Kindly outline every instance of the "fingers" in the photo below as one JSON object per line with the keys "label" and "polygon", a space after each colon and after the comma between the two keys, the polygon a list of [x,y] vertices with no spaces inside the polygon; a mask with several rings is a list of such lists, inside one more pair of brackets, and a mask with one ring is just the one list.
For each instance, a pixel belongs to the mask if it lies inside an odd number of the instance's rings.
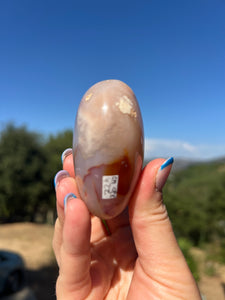
{"label": "fingers", "polygon": [[[60,266],[60,248],[62,244],[62,232],[64,224],[65,217],[64,210],[64,202],[67,195],[72,193],[78,197],[79,193],[77,188],[75,178],[73,177],[74,173],[72,152],[69,148],[63,152],[62,156],[63,166],[64,170],[59,171],[56,175],[54,180],[56,193],[56,197],[57,201],[56,202],[58,218],[55,224],[55,228],[53,240],[53,247],[58,264]],[[91,238],[91,242],[96,242],[101,239],[105,236],[105,231],[100,219],[96,217],[92,217]]]}
{"label": "fingers", "polygon": [[69,197],[67,197],[66,210],[62,235],[62,245],[60,249],[60,273],[57,282],[56,290],[57,294],[57,299],[84,299],[90,291],[91,287],[90,268],[90,244],[91,222],[89,211],[83,201],[73,196]]}
{"label": "fingers", "polygon": [[60,270],[56,288],[57,294],[57,299],[75,299],[84,298],[89,293],[91,285],[90,274],[90,244],[91,220],[89,212],[85,204],[79,198],[75,198],[78,192],[74,176],[72,150],[68,149],[62,153],[63,169],[57,173],[54,180],[56,192],[58,218],[55,225],[55,229],[53,241],[53,247]]}
{"label": "fingers", "polygon": [[70,175],[67,171],[63,170],[61,170],[56,174],[54,182],[55,182],[56,195],[57,201],[57,210],[59,221],[62,225],[64,221],[64,201],[65,197],[68,193],[72,193],[77,196],[78,196],[78,193],[76,183],[74,178],[72,177],[70,177]]}
{"label": "fingers", "polygon": [[[73,149],[69,148],[64,151],[62,155],[63,169],[61,178],[71,176],[71,179],[62,180],[58,186],[57,191],[57,207],[58,215],[61,216],[60,219],[63,222],[64,219],[63,204],[65,196],[69,193],[74,193],[79,198],[79,194],[75,179],[73,178],[75,177],[74,168],[72,150]],[[92,225],[91,242],[96,242],[104,237],[106,233],[106,231],[100,219],[94,216],[92,216]]]}
{"label": "fingers", "polygon": [[149,270],[145,271],[150,271],[152,267],[150,262],[154,262],[158,267],[162,264],[164,259],[172,263],[175,258],[182,255],[175,238],[170,220],[169,219],[166,208],[163,202],[162,195],[162,189],[170,172],[172,166],[173,160],[156,159],[148,164],[143,171],[134,195],[131,200],[129,209],[130,215],[130,221],[137,250],[141,261],[143,262],[143,266]]}
{"label": "fingers", "polygon": [[138,254],[138,258],[136,264],[136,268],[141,272],[136,272],[136,278],[140,278],[141,274],[147,275],[155,284],[152,288],[153,291],[156,286],[155,293],[162,293],[166,294],[170,291],[175,291],[179,299],[186,295],[187,299],[200,299],[199,295],[199,291],[177,242],[162,197],[162,189],[166,181],[172,167],[173,159],[166,160],[160,159],[156,159],[148,164],[143,171],[134,195],[131,200],[129,209],[131,226],[136,247]]}
{"label": "fingers", "polygon": [[67,149],[63,152],[61,157],[63,165],[63,169],[67,171],[70,175],[71,177],[75,177],[74,167],[73,160],[73,155],[72,148],[69,148]]}
{"label": "fingers", "polygon": [[71,177],[67,171],[61,170],[56,175],[54,181],[56,193],[56,197],[57,201],[56,200],[57,213],[58,217],[56,221],[52,245],[53,247],[58,265],[60,265],[60,248],[62,244],[62,235],[64,220],[64,200],[67,194],[70,193],[77,194],[77,189],[75,179]]}

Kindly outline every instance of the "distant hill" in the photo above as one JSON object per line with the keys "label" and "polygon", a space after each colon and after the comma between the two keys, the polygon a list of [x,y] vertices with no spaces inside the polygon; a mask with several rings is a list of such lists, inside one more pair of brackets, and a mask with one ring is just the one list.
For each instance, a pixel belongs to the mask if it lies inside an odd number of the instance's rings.
{"label": "distant hill", "polygon": [[214,159],[216,160],[195,162],[191,161],[175,160],[173,173],[169,176],[168,181],[164,189],[164,200],[173,224],[175,232],[179,236],[184,236],[189,238],[196,244],[207,241],[223,238],[225,244],[225,162],[225,158]]}
{"label": "distant hill", "polygon": [[[187,168],[190,166],[202,164],[219,163],[224,164],[225,162],[225,157],[220,157],[222,158],[219,158],[211,160],[196,160],[185,158],[176,158],[174,159],[174,163],[172,169],[172,171],[173,173]],[[148,160],[148,159],[144,161],[144,166],[150,161],[154,159],[155,158],[151,158],[151,159]]]}
{"label": "distant hill", "polygon": [[176,159],[175,158],[174,163],[172,169],[173,172],[179,171],[185,169],[190,166],[193,165],[198,164],[201,162],[199,161],[188,159],[178,159],[180,158]]}
{"label": "distant hill", "polygon": [[225,162],[225,157],[223,157],[219,158],[210,160],[201,160],[183,159],[179,158],[174,160],[173,168],[172,170],[176,172],[177,171],[179,171],[185,169],[190,166],[197,165],[220,164],[224,164]]}
{"label": "distant hill", "polygon": [[[200,163],[200,161],[193,160],[189,159],[185,159],[177,158],[179,159],[175,159],[174,162],[172,169],[172,172],[175,172],[186,168],[191,165]],[[145,167],[148,163],[149,162],[155,158],[151,158],[151,159],[148,160],[148,159],[144,161],[144,165]]]}

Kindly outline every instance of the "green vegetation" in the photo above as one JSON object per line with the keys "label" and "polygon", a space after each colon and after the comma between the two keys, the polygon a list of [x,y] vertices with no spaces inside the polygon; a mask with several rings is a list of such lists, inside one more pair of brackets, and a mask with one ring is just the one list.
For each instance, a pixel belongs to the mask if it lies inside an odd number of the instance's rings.
{"label": "green vegetation", "polygon": [[225,159],[216,161],[194,164],[180,171],[172,173],[164,189],[164,200],[168,210],[173,226],[176,235],[180,246],[191,270],[196,280],[199,280],[199,274],[198,265],[190,253],[190,249],[193,245],[203,248],[207,255],[204,263],[205,267],[204,271],[207,276],[214,276],[216,271],[214,261],[225,264],[225,186]]}
{"label": "green vegetation", "polygon": [[[61,154],[67,148],[72,146],[72,131],[67,131],[45,138],[38,133],[29,131],[26,127],[16,127],[11,123],[4,128],[0,134],[0,223],[8,222],[29,221],[38,221],[46,222],[50,211],[54,216],[55,208],[55,193],[53,183],[54,175],[62,168],[61,161]],[[207,260],[220,262],[225,264],[225,159],[219,161],[195,164],[179,171],[173,172],[169,178],[164,190],[164,201],[166,205],[177,237],[181,248],[196,279],[199,278],[197,266],[190,253],[191,245],[204,247],[208,254]],[[214,273],[213,265],[208,264],[206,272],[210,275]]]}
{"label": "green vegetation", "polygon": [[17,127],[9,123],[1,133],[0,138],[0,223],[6,222],[25,221],[35,221],[37,216],[41,216],[42,221],[46,221],[49,211],[55,212],[55,200],[53,180],[56,172],[62,168],[61,161],[61,155],[64,150],[72,145],[72,132],[68,131],[59,134],[55,136],[51,136],[46,140],[40,135],[34,132],[28,131],[26,127]]}
{"label": "green vegetation", "polygon": [[204,271],[207,276],[215,276],[216,274],[216,270],[214,264],[211,262],[209,260],[206,264],[205,269]]}
{"label": "green vegetation", "polygon": [[192,246],[193,246],[190,240],[183,238],[179,238],[178,241],[178,243],[181,249],[189,267],[196,281],[199,281],[200,277],[199,274],[198,265],[196,261],[192,255],[191,255],[190,251]]}
{"label": "green vegetation", "polygon": [[194,245],[200,245],[206,242],[214,242],[219,239],[220,240],[224,238],[225,228],[225,160],[205,163],[200,163],[189,167],[172,175],[169,180],[165,188],[165,193],[164,197],[167,208],[173,224],[173,227],[177,237],[184,237],[192,241]]}

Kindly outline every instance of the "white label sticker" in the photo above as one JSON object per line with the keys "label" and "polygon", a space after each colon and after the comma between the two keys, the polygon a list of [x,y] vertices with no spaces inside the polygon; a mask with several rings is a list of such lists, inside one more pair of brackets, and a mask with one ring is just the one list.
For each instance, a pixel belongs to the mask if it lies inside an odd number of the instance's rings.
{"label": "white label sticker", "polygon": [[102,199],[113,199],[117,197],[118,184],[119,176],[120,175],[111,175],[109,176],[103,176],[102,179]]}

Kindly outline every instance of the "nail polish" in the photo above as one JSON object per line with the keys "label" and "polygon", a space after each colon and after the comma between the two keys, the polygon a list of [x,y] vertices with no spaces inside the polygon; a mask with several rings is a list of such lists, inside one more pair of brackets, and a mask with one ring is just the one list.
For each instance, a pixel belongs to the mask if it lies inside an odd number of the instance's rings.
{"label": "nail polish", "polygon": [[72,148],[66,148],[68,149],[64,150],[61,156],[61,157],[62,165],[66,157],[72,154]]}
{"label": "nail polish", "polygon": [[164,186],[170,173],[172,165],[174,161],[173,157],[167,159],[160,167],[157,173],[156,178],[156,190],[158,191],[162,191],[162,189]]}
{"label": "nail polish", "polygon": [[58,172],[55,176],[54,181],[54,185],[55,189],[57,188],[60,182],[63,178],[68,177],[70,176],[68,172],[64,170],[62,170]]}
{"label": "nail polish", "polygon": [[76,198],[75,194],[71,193],[70,193],[66,195],[64,199],[64,213],[66,213],[67,205],[68,201],[72,200],[70,199],[75,199]]}

